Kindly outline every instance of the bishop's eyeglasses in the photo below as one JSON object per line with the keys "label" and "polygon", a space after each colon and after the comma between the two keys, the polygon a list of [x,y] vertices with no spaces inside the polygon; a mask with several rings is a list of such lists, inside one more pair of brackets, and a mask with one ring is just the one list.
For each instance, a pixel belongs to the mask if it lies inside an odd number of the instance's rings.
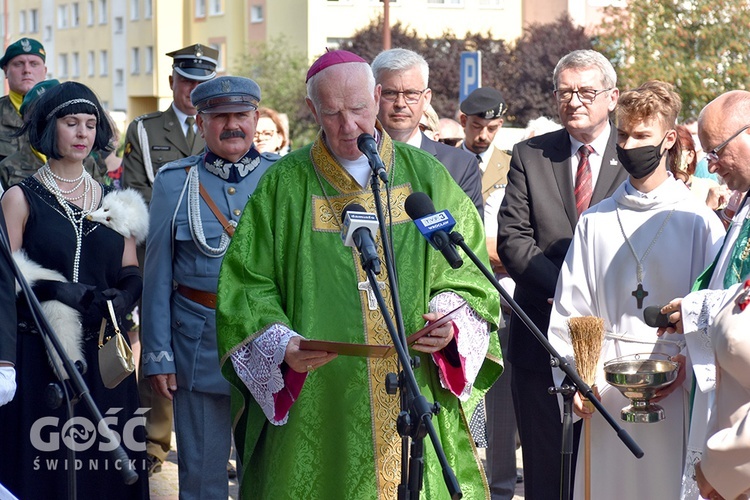
{"label": "bishop's eyeglasses", "polygon": [[584,104],[592,104],[599,94],[612,90],[612,88],[598,90],[594,89],[580,89],[576,90],[566,89],[555,89],[553,93],[557,100],[562,103],[567,103],[571,101],[574,94],[578,97],[579,101]]}

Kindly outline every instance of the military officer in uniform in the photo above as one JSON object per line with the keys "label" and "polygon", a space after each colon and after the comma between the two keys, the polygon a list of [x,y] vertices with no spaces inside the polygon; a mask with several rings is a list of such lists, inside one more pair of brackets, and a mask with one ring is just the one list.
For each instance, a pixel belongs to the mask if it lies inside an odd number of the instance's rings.
{"label": "military officer in uniform", "polygon": [[[166,163],[204,152],[205,142],[197,132],[195,122],[196,110],[190,99],[190,94],[197,85],[215,77],[218,51],[200,44],[196,44],[165,54],[173,58],[173,66],[169,81],[174,100],[168,109],[140,116],[130,123],[126,133],[126,142],[123,157],[122,186],[135,189],[142,194],[148,204],[151,200],[155,173]],[[142,406],[152,408],[146,415],[147,449],[150,473],[158,472],[170,449],[173,424],[172,403],[154,393],[149,382],[143,378],[139,370],[139,390]],[[145,264],[145,247],[138,247],[138,261]]]}
{"label": "military officer in uniform", "polygon": [[47,70],[45,65],[46,53],[41,43],[31,38],[22,38],[7,47],[6,52],[0,60],[0,67],[3,71],[8,84],[9,94],[0,98],[0,160],[19,150],[24,144],[28,144],[28,140],[24,137],[17,137],[13,135],[20,130],[23,125],[20,109],[25,94],[35,85],[46,78]]}
{"label": "military officer in uniform", "polygon": [[166,163],[187,157],[202,152],[205,145],[203,139],[196,134],[195,121],[196,111],[190,100],[190,93],[200,83],[215,78],[218,54],[217,50],[198,44],[165,54],[173,58],[173,70],[169,80],[173,95],[173,102],[167,110],[155,112],[138,117],[129,126],[126,133],[126,142],[123,161],[123,186],[136,189],[150,202],[155,173]]}
{"label": "military officer in uniform", "polygon": [[230,385],[220,372],[215,323],[216,293],[221,262],[246,203],[262,175],[279,155],[258,152],[253,143],[258,117],[257,107],[261,96],[259,86],[248,78],[223,76],[198,85],[190,96],[198,112],[196,122],[207,146],[204,154],[189,157],[163,166],[155,178],[150,209],[150,231],[146,248],[142,325],[142,370],[160,395],[173,400],[178,455],[180,499],[228,498],[227,465],[231,442]]}
{"label": "military officer in uniform", "polygon": [[[497,214],[505,190],[511,155],[493,145],[494,138],[503,124],[503,116],[508,109],[501,93],[492,87],[482,87],[473,91],[460,105],[461,114],[460,119],[465,135],[462,148],[477,156],[482,172],[482,193],[485,204],[485,222],[488,250],[494,272],[508,292],[512,294],[512,282],[497,254]],[[504,500],[513,498],[517,479],[515,454],[516,446],[516,426],[510,382],[511,366],[503,355],[505,369],[503,374],[485,396],[485,406],[487,421],[487,473],[492,500]],[[503,353],[507,352],[508,338],[509,306],[501,300],[502,323],[498,332]]]}

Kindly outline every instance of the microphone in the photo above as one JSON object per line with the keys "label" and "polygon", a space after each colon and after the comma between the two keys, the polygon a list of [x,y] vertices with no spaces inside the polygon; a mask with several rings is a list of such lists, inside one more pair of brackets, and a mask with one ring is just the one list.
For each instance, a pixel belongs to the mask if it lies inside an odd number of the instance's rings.
{"label": "microphone", "polygon": [[373,136],[367,133],[362,133],[357,140],[357,147],[367,158],[372,169],[384,183],[388,184],[388,176],[381,158],[380,157],[377,148],[377,144]]}
{"label": "microphone", "polygon": [[380,274],[380,262],[375,241],[378,228],[378,220],[375,214],[367,213],[361,205],[353,203],[346,206],[343,210],[341,216],[343,223],[341,231],[341,239],[345,246],[357,248],[361,256],[362,267],[367,270],[372,265],[372,271],[376,274]]}
{"label": "microphone", "polygon": [[434,248],[440,251],[454,270],[461,267],[463,262],[452,242],[448,234],[456,224],[455,220],[447,210],[436,213],[433,201],[423,192],[414,192],[408,196],[405,202],[405,211],[414,222],[420,232]]}
{"label": "microphone", "polygon": [[663,306],[647,306],[643,311],[643,315],[644,321],[648,326],[660,328],[663,327],[674,327],[676,324],[669,322],[669,316],[660,312],[660,311]]}

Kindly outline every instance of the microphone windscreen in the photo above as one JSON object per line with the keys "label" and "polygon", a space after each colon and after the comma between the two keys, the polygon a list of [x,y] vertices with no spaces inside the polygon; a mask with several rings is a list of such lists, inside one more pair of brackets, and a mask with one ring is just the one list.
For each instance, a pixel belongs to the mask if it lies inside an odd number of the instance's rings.
{"label": "microphone windscreen", "polygon": [[360,204],[354,203],[352,203],[348,205],[342,210],[341,216],[341,220],[345,220],[347,213],[352,212],[366,212],[366,210]]}
{"label": "microphone windscreen", "polygon": [[663,306],[647,306],[643,311],[643,317],[644,321],[648,326],[660,328],[661,327],[669,327],[669,319],[668,315],[662,314],[660,311]]}
{"label": "microphone windscreen", "polygon": [[435,213],[435,208],[433,203],[429,196],[422,192],[415,192],[410,194],[405,201],[405,211],[413,221],[431,214]]}
{"label": "microphone windscreen", "polygon": [[[376,144],[374,138],[371,134],[363,133],[358,136],[357,142],[357,146],[360,151],[365,152],[365,148],[372,148],[372,145]],[[375,151],[377,151],[377,147],[375,147]]]}

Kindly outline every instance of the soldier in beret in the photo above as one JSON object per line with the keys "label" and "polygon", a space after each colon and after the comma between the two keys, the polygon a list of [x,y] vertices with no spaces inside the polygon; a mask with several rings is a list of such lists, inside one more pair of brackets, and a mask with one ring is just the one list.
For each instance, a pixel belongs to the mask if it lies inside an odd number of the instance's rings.
{"label": "soldier in beret", "polygon": [[262,175],[278,155],[258,152],[253,143],[258,117],[257,109],[261,95],[259,86],[248,78],[223,76],[200,84],[191,92],[191,102],[198,112],[196,124],[207,145],[203,153],[169,163],[161,168],[155,178],[150,208],[150,231],[146,248],[142,318],[142,373],[148,378],[155,392],[173,402],[179,465],[180,499],[228,498],[227,466],[231,442],[230,387],[220,372],[215,323],[216,292],[222,259],[246,204]]}
{"label": "soldier in beret", "polygon": [[[511,155],[492,144],[498,130],[502,127],[507,106],[501,93],[492,87],[480,87],[472,92],[460,105],[460,121],[466,135],[461,148],[477,156],[482,173],[482,195],[485,203],[484,214],[487,248],[495,275],[506,287],[513,284],[497,254],[497,211],[504,195]],[[516,480],[522,480],[516,473],[516,426],[510,382],[512,368],[504,355],[505,372],[487,393],[485,399],[487,446],[487,473],[492,499],[509,499],[514,496]],[[510,307],[502,302],[501,312],[502,320],[498,333],[503,353],[508,349],[508,327]]]}
{"label": "soldier in beret", "polygon": [[9,94],[0,98],[0,160],[20,149],[23,144],[27,144],[28,140],[24,137],[16,137],[15,133],[19,131],[23,125],[20,109],[24,97],[29,90],[46,77],[47,69],[45,65],[46,53],[41,43],[31,38],[22,38],[7,47],[6,52],[0,60],[0,67],[3,71],[7,80],[9,90]]}
{"label": "soldier in beret", "polygon": [[[165,54],[173,59],[173,70],[169,78],[174,100],[168,109],[140,116],[130,123],[126,133],[126,142],[123,157],[122,186],[138,190],[150,204],[155,174],[164,164],[203,152],[205,142],[196,132],[196,110],[190,99],[190,94],[197,85],[215,77],[218,51],[200,44],[196,44]],[[148,381],[140,379],[139,386],[142,404],[152,409],[146,414],[147,450],[150,462],[150,472],[158,472],[170,449],[173,420],[171,402],[154,394]],[[145,249],[141,245],[138,249],[140,263],[145,261]]]}

